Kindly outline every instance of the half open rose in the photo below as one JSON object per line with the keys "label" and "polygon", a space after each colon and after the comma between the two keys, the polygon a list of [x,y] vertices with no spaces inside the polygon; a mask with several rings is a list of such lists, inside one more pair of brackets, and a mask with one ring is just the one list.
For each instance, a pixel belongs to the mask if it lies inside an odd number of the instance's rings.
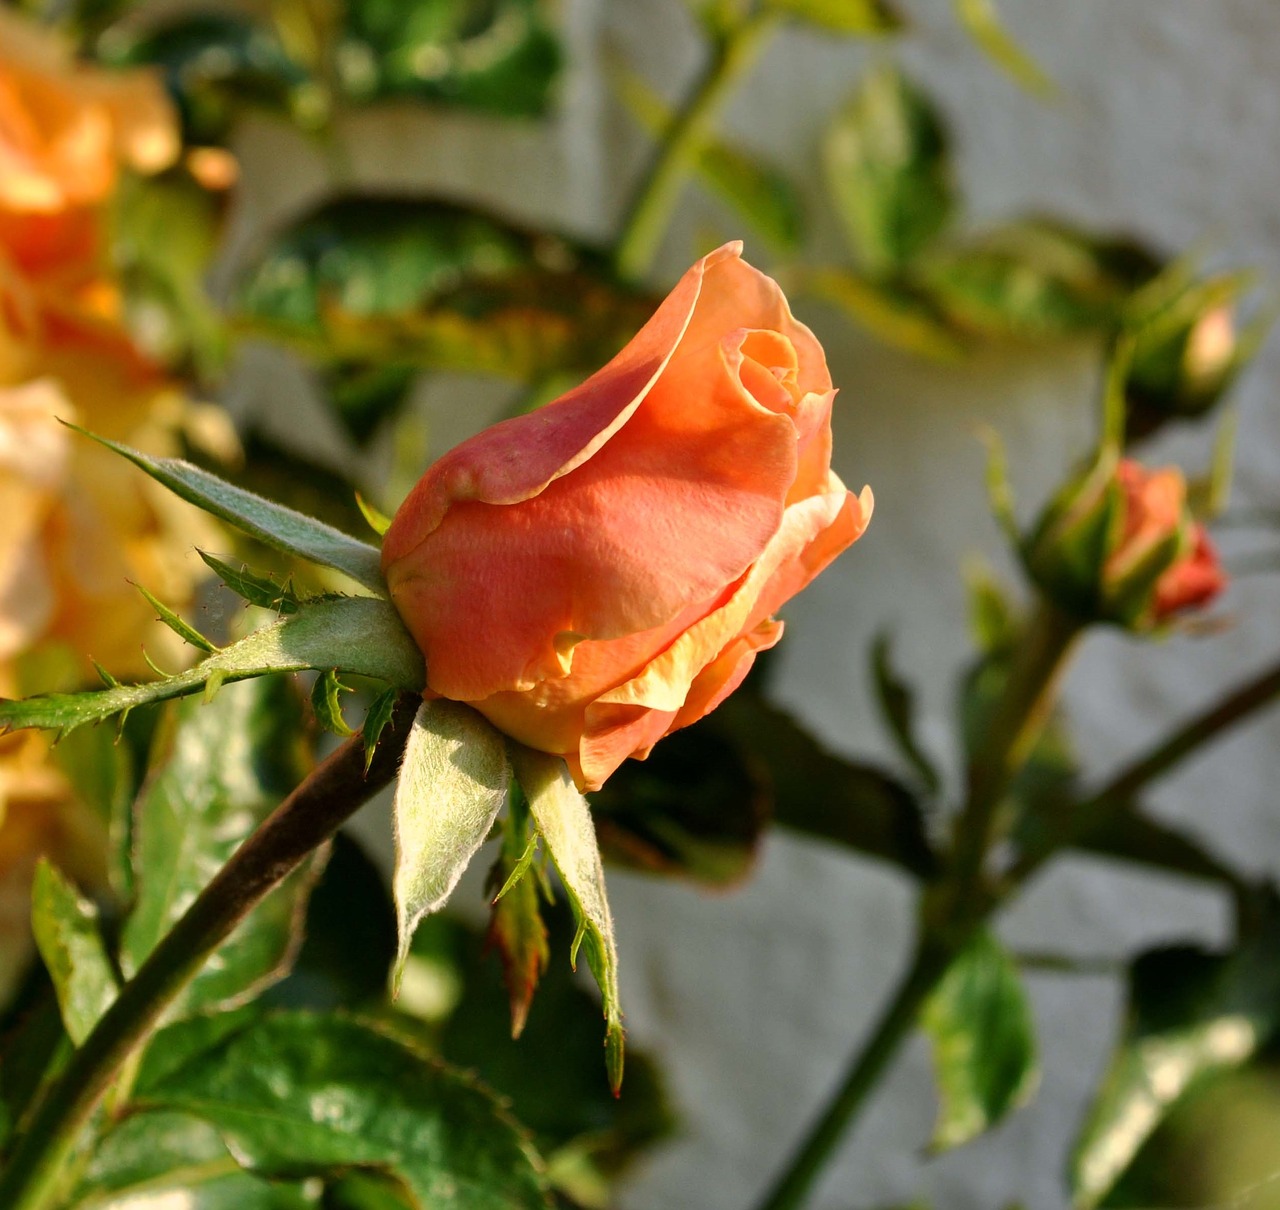
{"label": "half open rose", "polygon": [[758,652],[776,644],[783,630],[773,613],[863,532],[872,511],[872,493],[851,494],[830,469],[832,385],[820,344],[794,317],[776,283],[741,260],[737,243],[724,246],[692,267],[633,341],[606,367],[553,404],[490,428],[450,451],[430,468],[402,505],[384,539],[383,566],[395,605],[427,658],[428,693],[470,703],[504,731],[532,747],[564,756],[581,788],[598,788],[627,756],[644,757],[661,737],[704,716],[740,684]]}

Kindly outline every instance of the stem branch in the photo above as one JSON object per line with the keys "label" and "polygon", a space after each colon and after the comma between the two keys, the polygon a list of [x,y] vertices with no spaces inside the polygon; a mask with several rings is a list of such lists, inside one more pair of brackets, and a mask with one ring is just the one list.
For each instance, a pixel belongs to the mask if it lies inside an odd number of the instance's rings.
{"label": "stem branch", "polygon": [[628,208],[614,254],[616,270],[626,280],[643,278],[651,264],[677,204],[682,186],[713,133],[714,124],[734,86],[754,64],[781,18],[778,13],[762,12],[743,19],[714,49],[711,61],[661,143]]}
{"label": "stem branch", "polygon": [[59,1190],[64,1162],[119,1069],[149,1038],[167,1008],[208,957],[260,900],[363,804],[395,776],[418,702],[402,698],[366,775],[362,737],[348,740],[309,775],[223,866],[118,995],[36,1109],[0,1181],[0,1205],[7,1210],[45,1210]]}

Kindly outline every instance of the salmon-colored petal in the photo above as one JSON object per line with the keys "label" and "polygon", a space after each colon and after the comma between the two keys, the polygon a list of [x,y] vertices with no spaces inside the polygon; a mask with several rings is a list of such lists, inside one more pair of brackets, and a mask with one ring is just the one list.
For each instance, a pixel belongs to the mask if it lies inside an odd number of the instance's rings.
{"label": "salmon-colored petal", "polygon": [[383,541],[383,567],[405,556],[438,526],[455,502],[480,501],[492,504],[513,504],[530,498],[589,458],[623,426],[648,393],[684,335],[700,297],[707,266],[739,254],[741,244],[728,244],[699,261],[687,272],[632,341],[606,366],[550,405],[494,425],[447,452],[431,466],[400,507]]}
{"label": "salmon-colored petal", "polygon": [[694,680],[682,706],[667,733],[688,726],[709,714],[740,686],[752,667],[758,653],[771,648],[779,642],[785,629],[783,621],[770,619],[732,641]]}

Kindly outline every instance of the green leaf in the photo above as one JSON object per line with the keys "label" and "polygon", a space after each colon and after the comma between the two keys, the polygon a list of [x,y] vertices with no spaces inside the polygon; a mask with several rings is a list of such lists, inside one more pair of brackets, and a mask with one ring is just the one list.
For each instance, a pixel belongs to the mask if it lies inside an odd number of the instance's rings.
{"label": "green leaf", "polygon": [[339,671],[373,677],[407,689],[421,689],[424,675],[421,655],[390,604],[372,597],[321,599],[258,630],[189,670],[155,682],[76,694],[49,694],[16,701],[0,699],[0,730],[34,727],[67,731],[147,704],[196,693],[216,676],[228,683],[273,673],[337,667]]}
{"label": "green leaf", "polygon": [[251,604],[284,615],[296,613],[302,604],[289,583],[279,585],[269,577],[251,571],[243,565],[238,569],[206,552],[198,550],[200,557],[230,590]]}
{"label": "green leaf", "polygon": [[549,108],[562,57],[545,0],[346,0],[344,29],[335,58],[341,88],[357,101],[400,96],[511,116],[539,116]]}
{"label": "green leaf", "polygon": [[959,330],[979,336],[1030,339],[1054,338],[1084,331],[1115,329],[1133,291],[1152,279],[1161,265],[1148,249],[1132,241],[1096,236],[1050,219],[1030,219],[1004,225],[977,237],[931,250],[911,265],[911,281],[932,298],[935,305]]}
{"label": "green leaf", "polygon": [[159,1111],[130,1114],[109,1128],[98,1140],[70,1205],[72,1210],[141,1210],[149,1206],[180,1206],[182,1210],[314,1210],[315,1201],[299,1183],[270,1182],[242,1171],[215,1128],[196,1116]]}
{"label": "green leaf", "polygon": [[1101,1204],[1162,1120],[1207,1077],[1244,1067],[1280,1028],[1280,927],[1273,902],[1261,928],[1230,954],[1212,954],[1186,945],[1154,951],[1139,957],[1131,967],[1127,1021],[1124,1034],[1073,1153],[1070,1175],[1075,1204],[1087,1208]]}
{"label": "green leaf", "polygon": [[617,285],[605,256],[556,235],[519,228],[498,217],[433,198],[349,194],[329,201],[277,233],[248,269],[236,293],[241,322],[248,330],[291,343],[323,362],[482,371],[529,381],[561,370],[595,368],[609,359],[649,317],[656,300]]}
{"label": "green leaf", "polygon": [[394,800],[396,859],[393,887],[397,906],[399,946],[393,982],[397,989],[413,933],[422,917],[442,907],[470,861],[487,836],[507,797],[511,773],[503,738],[489,722],[471,707],[444,699],[423,702],[415,716],[402,763]]}
{"label": "green leaf", "polygon": [[767,11],[774,11],[798,19],[826,32],[847,35],[872,35],[890,33],[903,29],[905,23],[898,10],[886,0],[765,0],[763,7]]}
{"label": "green leaf", "polygon": [[875,282],[842,269],[802,269],[795,274],[795,293],[803,292],[824,300],[839,308],[850,321],[883,343],[908,353],[942,363],[954,363],[968,356],[969,347],[938,308],[903,284]]}
{"label": "green leaf", "polygon": [[872,275],[894,271],[912,262],[951,222],[958,204],[948,136],[941,117],[926,96],[892,66],[884,65],[870,72],[829,128],[823,145],[827,184],[858,262]]}
{"label": "green leaf", "polygon": [[932,1146],[940,1150],[965,1144],[989,1129],[1032,1096],[1038,1080],[1036,1049],[1029,1005],[1014,962],[988,932],[980,932],[954,961],[929,1000],[922,1015],[922,1026],[932,1042],[940,1105]]}
{"label": "green leaf", "polygon": [[115,27],[99,41],[100,57],[117,66],[154,65],[163,72],[169,91],[177,100],[186,142],[197,144],[221,143],[229,136],[233,124],[245,109],[254,108],[286,113],[305,126],[315,127],[324,115],[324,101],[305,69],[288,55],[275,34],[268,28],[240,15],[227,12],[185,12],[144,23],[140,29],[132,25]]}
{"label": "green leaf", "polygon": [[275,548],[337,570],[381,596],[386,591],[380,568],[380,553],[377,548],[357,540],[317,520],[243,490],[198,467],[177,459],[152,457],[74,426],[70,426],[118,453],[185,500]]}
{"label": "green leaf", "polygon": [[[800,245],[804,232],[804,213],[800,196],[789,178],[777,169],[714,137],[703,144],[697,161],[696,170],[710,189],[749,222],[772,247],[779,251],[795,251]],[[619,59],[610,64],[614,86],[623,103],[639,124],[653,137],[663,139],[675,118],[673,110],[640,76]]]}
{"label": "green leaf", "polygon": [[872,646],[872,667],[877,697],[883,718],[899,750],[930,793],[937,795],[941,784],[937,769],[916,742],[914,731],[915,720],[914,693],[891,665],[889,634],[881,633]]}
{"label": "green leaf", "polygon": [[1050,96],[1056,93],[1057,87],[1035,60],[1024,51],[1005,29],[996,10],[993,0],[955,0],[955,11],[961,23],[979,47],[1001,68],[1028,92],[1042,96]]}
{"label": "green leaf", "polygon": [[610,778],[605,787],[589,796],[602,850],[609,861],[660,874],[686,877],[710,886],[729,886],[746,877],[753,867],[762,834],[769,819],[772,797],[768,777],[747,751],[707,726],[688,727],[665,739],[644,762],[626,761]]}
{"label": "green leaf", "polygon": [[509,745],[512,763],[535,823],[560,876],[573,909],[578,930],[570,958],[575,962],[578,947],[584,944],[587,961],[602,996],[606,1028],[606,1063],[612,1088],[617,1092],[622,1083],[624,1038],[617,980],[617,953],[599,849],[588,803],[575,787],[563,759],[513,743]]}
{"label": "green leaf", "polygon": [[937,865],[925,833],[921,809],[913,793],[891,776],[871,766],[847,761],[826,750],[785,713],[748,691],[739,691],[699,725],[728,738],[747,756],[760,764],[769,777],[775,821],[789,828],[892,863],[920,878],[932,877]]}
{"label": "green leaf", "polygon": [[97,911],[56,869],[48,860],[42,857],[36,867],[32,892],[32,928],[38,948],[54,985],[66,1031],[74,1044],[80,1045],[115,998],[117,990],[116,978],[101,935]]}
{"label": "green leaf", "polygon": [[[476,1072],[495,1091],[511,1100],[512,1112],[533,1132],[540,1151],[548,1157],[553,1183],[571,1195],[585,1181],[608,1182],[650,1145],[672,1132],[674,1121],[655,1065],[639,1050],[628,1047],[625,1096],[614,1098],[600,1070],[599,1002],[563,962],[553,963],[540,979],[537,1000],[519,1041],[511,1038],[508,988],[491,955],[484,954],[478,937],[448,919],[437,917],[430,923],[451,928],[450,940],[462,995],[440,1029],[439,1046],[445,1060]],[[550,949],[560,954],[569,946],[576,929],[571,908],[562,901],[545,910]],[[520,887],[535,883],[533,875],[520,882]]]}
{"label": "green leaf", "polygon": [[126,319],[137,344],[158,363],[210,379],[222,369],[226,358],[226,340],[221,316],[204,286],[217,247],[224,199],[202,187],[183,167],[158,175],[124,174],[114,196],[111,253],[121,282]]}
{"label": "green leaf", "polygon": [[547,967],[550,955],[546,928],[541,914],[539,873],[530,869],[537,844],[537,835],[523,793],[512,794],[509,811],[504,819],[500,853],[489,875],[486,887],[493,899],[487,943],[496,948],[501,959],[510,1007],[511,1037],[518,1038],[523,1032],[536,988]]}
{"label": "green leaf", "polygon": [[469,1079],[369,1025],[341,1017],[282,1012],[250,1026],[153,1083],[139,1080],[136,1099],[144,1106],[190,1113],[212,1123],[248,1170],[270,1177],[329,1176],[354,1168],[374,1168],[396,1176],[415,1199],[418,1210],[545,1210],[549,1205],[541,1164],[528,1141],[489,1095]]}
{"label": "green leaf", "polygon": [[[168,930],[243,841],[308,772],[312,759],[301,737],[302,709],[295,688],[282,678],[269,678],[223,691],[213,703],[185,702],[170,711],[157,733],[148,780],[136,807],[134,850],[136,901],[121,935],[121,963],[127,977],[133,975]],[[306,899],[321,859],[315,858],[281,884],[240,925],[188,985],[174,1014],[240,1001],[280,976],[296,951]]]}
{"label": "green leaf", "polygon": [[157,613],[157,619],[166,625],[186,643],[211,655],[220,649],[182,619],[177,613],[165,605],[147,589],[140,585],[134,585]]}

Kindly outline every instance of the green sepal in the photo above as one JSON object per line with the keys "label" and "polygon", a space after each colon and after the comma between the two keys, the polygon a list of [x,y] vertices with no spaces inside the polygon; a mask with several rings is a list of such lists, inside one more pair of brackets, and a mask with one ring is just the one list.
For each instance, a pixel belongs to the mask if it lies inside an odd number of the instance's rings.
{"label": "green sepal", "polygon": [[392,519],[388,517],[361,494],[358,490],[355,494],[356,503],[363,517],[374,531],[381,537],[385,535],[392,523]]}
{"label": "green sepal", "polygon": [[185,642],[207,653],[212,654],[220,650],[217,646],[186,622],[174,611],[163,603],[143,585],[134,583],[134,586],[158,614],[158,620],[162,622]]}
{"label": "green sepal", "polygon": [[365,588],[384,596],[386,589],[380,570],[380,553],[377,548],[357,540],[320,521],[241,489],[198,467],[178,459],[152,457],[72,424],[68,426],[120,454],[175,494],[233,526],[282,551],[343,572]]}
{"label": "green sepal", "polygon": [[588,804],[576,788],[563,759],[511,742],[508,747],[517,779],[528,802],[530,812],[566,890],[578,926],[571,952],[571,961],[575,961],[579,946],[583,947],[590,970],[601,992],[606,1026],[606,1066],[611,1086],[617,1094],[623,1081],[624,1039],[617,976],[617,952],[599,848]]}

